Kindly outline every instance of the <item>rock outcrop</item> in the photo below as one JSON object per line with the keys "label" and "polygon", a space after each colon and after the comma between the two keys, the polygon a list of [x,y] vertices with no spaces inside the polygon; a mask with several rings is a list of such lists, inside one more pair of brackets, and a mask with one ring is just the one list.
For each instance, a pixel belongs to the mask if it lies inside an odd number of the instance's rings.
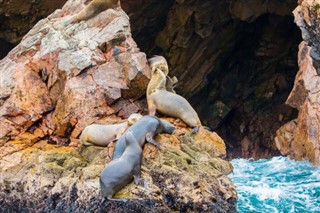
{"label": "rock outcrop", "polygon": [[36,138],[42,138],[53,135],[50,139],[63,144],[67,144],[66,138],[74,139],[78,137],[82,129],[89,124],[100,120],[111,115],[126,117],[132,112],[143,111],[143,107],[135,101],[144,95],[147,82],[149,81],[150,73],[145,54],[139,51],[131,36],[129,22],[122,11],[110,10],[88,21],[66,26],[64,25],[70,17],[70,11],[77,12],[83,7],[77,2],[68,2],[63,9],[42,20],[26,35],[18,46],[14,49],[1,61],[0,72],[2,77],[0,87],[0,116],[1,129],[0,136],[0,146],[10,139],[24,138],[23,132],[33,133]]}
{"label": "rock outcrop", "polygon": [[[265,158],[280,154],[275,145],[273,140],[276,130],[284,124],[297,117],[297,111],[284,103],[292,88],[295,75],[298,68],[296,57],[298,44],[301,40],[301,33],[293,21],[292,11],[297,5],[296,0],[275,1],[253,0],[249,1],[241,0],[232,0],[228,1],[214,0],[157,1],[121,0],[121,4],[130,17],[131,27],[133,36],[138,45],[149,57],[155,54],[164,55],[168,60],[170,67],[170,76],[178,76],[179,82],[176,88],[179,94],[187,98],[197,111],[204,124],[218,132],[224,139],[227,145],[229,157],[244,157]],[[3,19],[6,27],[2,32],[7,32],[4,36],[5,41],[11,41],[11,36],[16,36],[17,28],[9,23],[14,22],[15,18],[11,12]],[[33,20],[36,12],[24,15],[25,22],[30,26],[28,20]],[[42,4],[33,4],[31,10],[47,11],[38,7]],[[11,5],[19,0],[10,0]],[[30,3],[37,1],[25,0]]]}
{"label": "rock outcrop", "polygon": [[277,137],[275,138],[278,147],[281,152],[297,160],[306,159],[320,166],[320,86],[319,88],[320,82],[320,39],[319,26],[320,20],[319,16],[320,12],[320,1],[306,0],[304,1],[300,1],[300,5],[294,10],[295,22],[300,28],[302,33],[303,41],[300,43],[298,57],[299,71],[296,77],[294,86],[287,100],[287,104],[298,109],[299,113],[296,121],[292,121],[280,129],[278,130]]}
{"label": "rock outcrop", "polygon": [[120,122],[134,112],[145,112],[146,105],[144,97],[150,73],[145,54],[139,50],[131,35],[129,20],[121,8],[111,9],[103,12],[87,21],[66,25],[71,16],[83,8],[85,0],[67,1],[64,7],[37,23],[34,27],[22,40],[0,63],[0,211],[11,212],[91,212],[170,212],[174,211],[219,212],[235,212],[237,195],[233,184],[227,176],[232,170],[231,164],[223,159],[227,156],[224,142],[217,134],[201,128],[197,134],[190,135],[191,128],[186,128],[176,120],[167,118],[176,125],[178,130],[175,135],[160,135],[155,139],[161,143],[161,151],[150,145],[145,146],[142,168],[143,176],[147,184],[143,187],[130,184],[115,196],[130,199],[125,203],[104,200],[99,193],[99,175],[105,164],[109,162],[113,149],[112,145],[106,148],[91,147],[79,147],[78,137],[86,125],[93,123],[113,123]]}
{"label": "rock outcrop", "polygon": [[115,198],[128,198],[128,202],[107,201],[100,195],[99,182],[99,176],[105,164],[109,162],[113,147],[103,148],[91,146],[83,148],[79,150],[73,147],[59,147],[49,144],[45,141],[41,141],[30,147],[21,141],[11,141],[0,149],[0,166],[1,170],[0,187],[0,210],[7,212],[49,212],[164,212],[170,212],[174,211],[187,212],[236,212],[236,194],[235,187],[227,176],[232,170],[231,164],[221,158],[225,153],[225,147],[221,138],[213,133],[209,133],[205,130],[201,130],[196,136],[185,135],[180,137],[172,135],[162,134],[155,139],[161,144],[161,151],[149,144],[145,145],[142,169],[142,177],[146,182],[145,186],[138,186],[132,183],[116,194]]}

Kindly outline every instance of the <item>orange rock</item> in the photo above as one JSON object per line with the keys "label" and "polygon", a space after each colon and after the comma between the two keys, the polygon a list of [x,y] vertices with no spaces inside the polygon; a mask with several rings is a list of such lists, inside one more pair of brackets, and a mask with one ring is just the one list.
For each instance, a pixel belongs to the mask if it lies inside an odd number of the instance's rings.
{"label": "orange rock", "polygon": [[225,157],[226,155],[226,148],[225,144],[223,140],[217,133],[213,132],[211,132],[202,127],[200,127],[198,132],[193,136],[196,145],[201,147],[201,148],[206,150],[211,154],[214,156]]}

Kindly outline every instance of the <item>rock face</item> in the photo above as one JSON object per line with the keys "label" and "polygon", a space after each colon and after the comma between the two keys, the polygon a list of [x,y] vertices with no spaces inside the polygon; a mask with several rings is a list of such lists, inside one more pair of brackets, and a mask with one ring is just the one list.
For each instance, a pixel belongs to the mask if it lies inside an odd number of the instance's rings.
{"label": "rock face", "polygon": [[295,20],[296,24],[301,28],[303,40],[299,46],[298,62],[299,66],[299,71],[296,77],[294,86],[287,100],[287,104],[298,109],[299,112],[297,120],[289,123],[279,130],[276,139],[278,147],[281,152],[299,160],[303,159],[307,159],[316,164],[316,165],[320,165],[320,113],[320,93],[319,89],[320,79],[319,75],[320,53],[320,43],[319,36],[320,36],[318,28],[319,24],[320,5],[318,1],[314,1],[300,1],[300,5],[294,10]]}
{"label": "rock face", "polygon": [[[197,1],[193,0],[177,1],[172,0],[158,1],[121,0],[121,4],[130,17],[131,27],[133,36],[138,45],[149,57],[155,54],[164,55],[168,60],[170,67],[170,75],[178,77],[179,83],[176,88],[178,92],[188,99],[197,111],[204,124],[217,131],[226,141],[229,157],[244,157],[265,158],[280,154],[276,147],[273,139],[277,129],[297,116],[297,111],[284,103],[292,88],[295,75],[298,68],[296,61],[297,47],[301,39],[301,33],[293,22],[292,11],[297,5],[296,0],[274,1],[252,0],[251,1],[239,0],[222,1],[214,0]],[[6,24],[6,31],[16,32],[14,25]],[[9,22],[16,19],[7,15],[4,21]]]}
{"label": "rock face", "polygon": [[121,8],[109,9],[88,20],[73,24],[67,24],[71,16],[83,8],[85,0],[70,0],[59,10],[37,23],[34,27],[22,40],[0,63],[0,208],[0,212],[92,212],[167,212],[178,211],[187,212],[191,211],[202,212],[235,212],[237,195],[233,184],[227,176],[232,170],[231,164],[221,158],[226,158],[226,148],[222,139],[215,133],[202,129],[195,135],[190,135],[191,130],[172,118],[168,120],[178,125],[176,135],[160,135],[155,139],[160,142],[162,147],[160,151],[151,145],[145,147],[142,167],[143,177],[147,183],[144,187],[131,184],[115,196],[131,200],[124,203],[104,200],[99,193],[99,175],[105,164],[109,162],[113,147],[102,148],[96,147],[78,147],[78,137],[86,125],[93,123],[103,123],[107,124],[119,122],[134,112],[145,112],[146,104],[143,98],[150,75],[150,70],[147,64],[146,55],[139,50],[131,35],[129,20]]}
{"label": "rock face", "polygon": [[140,52],[131,36],[129,22],[121,11],[109,10],[88,21],[66,26],[64,25],[70,17],[71,11],[77,12],[84,6],[78,2],[69,2],[59,11],[42,20],[26,35],[18,46],[7,55],[0,63],[1,82],[0,87],[0,122],[2,127],[0,134],[0,146],[10,139],[24,139],[23,132],[33,133],[36,138],[42,138],[55,135],[49,139],[59,143],[69,143],[66,138],[74,139],[78,137],[84,127],[91,123],[96,122],[111,115],[117,115],[126,117],[131,113],[144,110],[135,100],[144,95],[150,73],[144,53]]}

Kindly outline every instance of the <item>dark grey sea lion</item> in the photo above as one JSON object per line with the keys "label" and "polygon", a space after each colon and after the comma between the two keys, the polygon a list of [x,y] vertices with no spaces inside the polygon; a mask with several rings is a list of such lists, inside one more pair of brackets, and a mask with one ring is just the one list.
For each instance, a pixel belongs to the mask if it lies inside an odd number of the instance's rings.
{"label": "dark grey sea lion", "polygon": [[[155,116],[151,116],[147,115],[148,116],[145,116],[140,119],[130,127],[129,127],[127,131],[132,131],[134,135],[140,146],[142,148],[145,142],[146,141],[153,144],[159,148],[159,144],[153,139],[156,134],[161,133],[167,133],[172,134],[175,130],[174,126],[169,122],[160,119]],[[115,146],[114,152],[112,158],[113,160],[121,157],[121,156],[124,152],[126,148],[125,136],[123,134],[118,140]]]}
{"label": "dark grey sea lion", "polygon": [[137,185],[141,179],[141,165],[142,149],[135,137],[132,131],[127,131],[123,136],[126,146],[124,151],[120,158],[111,161],[103,170],[100,177],[100,188],[103,196],[108,199],[112,201],[112,196],[132,181],[133,177]]}

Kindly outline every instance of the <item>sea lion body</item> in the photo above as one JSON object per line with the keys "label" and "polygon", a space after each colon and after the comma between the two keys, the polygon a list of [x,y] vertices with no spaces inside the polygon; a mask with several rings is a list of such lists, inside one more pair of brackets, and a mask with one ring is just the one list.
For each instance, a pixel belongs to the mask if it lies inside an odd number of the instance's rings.
{"label": "sea lion body", "polygon": [[112,160],[103,170],[100,177],[100,187],[102,194],[105,198],[111,199],[113,195],[124,187],[131,182],[134,177],[137,184],[139,180],[141,175],[141,165],[142,149],[135,137],[131,131],[127,131],[123,136],[125,140],[126,146],[125,150],[121,157],[115,160]]}
{"label": "sea lion body", "polygon": [[142,117],[142,115],[134,113],[135,114],[133,114],[129,116],[128,121],[119,123],[117,124],[104,125],[100,124],[92,124],[86,127],[81,134],[80,139],[80,143],[84,145],[91,145],[104,146],[102,147],[108,146],[109,143],[115,139],[120,137],[128,128],[128,127],[134,123]]}
{"label": "sea lion body", "polygon": [[169,92],[165,90],[157,90],[150,95],[149,94],[148,101],[149,113],[150,115],[154,115],[156,111],[158,111],[163,114],[166,115],[173,117],[178,118],[185,122],[188,126],[193,127],[197,127],[201,126],[201,122],[196,112],[186,99],[179,95],[174,93]]}
{"label": "sea lion body", "polygon": [[167,72],[163,72],[163,69],[157,68],[158,64],[165,68],[163,64],[165,59],[159,56],[156,56],[148,60],[152,71],[152,76],[147,88],[147,100],[149,115],[155,115],[157,110],[163,114],[177,118],[179,118],[185,122],[188,126],[193,127],[197,127],[201,126],[201,122],[196,112],[186,99],[179,95],[170,91],[167,91],[166,81],[167,81],[166,74]]}
{"label": "sea lion body", "polygon": [[[157,146],[158,146],[158,143],[154,141],[153,137],[157,134],[162,132],[171,134],[172,133],[173,133],[175,129],[173,125],[165,120],[161,120],[155,116],[151,116],[147,115],[138,120],[137,122],[130,127],[129,127],[127,131],[131,131],[137,140],[140,147],[143,147],[145,141],[149,142]],[[121,157],[125,150],[126,146],[125,140],[125,136],[121,136],[118,140],[115,146],[114,151],[112,158],[113,160]]]}
{"label": "sea lion body", "polygon": [[84,7],[79,13],[72,17],[71,23],[74,23],[79,22],[83,20],[88,20],[88,19],[93,17],[101,12],[106,10],[110,8],[112,8],[116,6],[118,2],[118,0],[92,0],[89,4]]}

